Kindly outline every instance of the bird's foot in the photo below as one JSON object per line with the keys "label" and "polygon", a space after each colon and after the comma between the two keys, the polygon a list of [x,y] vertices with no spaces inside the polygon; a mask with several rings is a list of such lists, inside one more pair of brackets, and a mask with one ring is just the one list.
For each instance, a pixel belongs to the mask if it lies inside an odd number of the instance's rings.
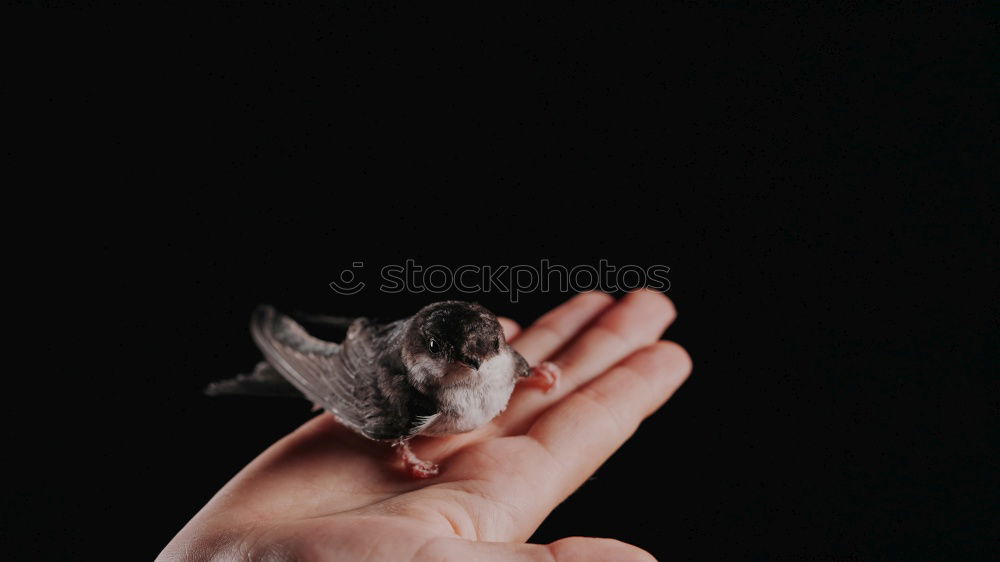
{"label": "bird's foot", "polygon": [[404,468],[411,477],[418,479],[422,479],[434,477],[439,473],[439,469],[438,465],[429,461],[422,460],[413,453],[406,441],[402,441],[395,445],[398,453],[403,463]]}
{"label": "bird's foot", "polygon": [[545,361],[533,367],[529,376],[521,380],[522,384],[539,388],[544,392],[548,392],[557,387],[561,374],[561,368],[553,362]]}

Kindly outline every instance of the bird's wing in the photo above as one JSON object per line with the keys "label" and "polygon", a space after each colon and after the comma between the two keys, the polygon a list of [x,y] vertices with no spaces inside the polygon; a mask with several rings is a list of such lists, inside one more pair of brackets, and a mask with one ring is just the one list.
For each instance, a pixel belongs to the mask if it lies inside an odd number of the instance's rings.
{"label": "bird's wing", "polygon": [[362,327],[352,327],[344,344],[323,341],[310,335],[299,324],[268,306],[260,306],[254,312],[251,323],[251,331],[253,339],[271,365],[310,400],[333,413],[341,423],[373,439],[384,439],[379,409],[375,403],[374,393],[378,354],[378,342],[374,341],[371,331]]}

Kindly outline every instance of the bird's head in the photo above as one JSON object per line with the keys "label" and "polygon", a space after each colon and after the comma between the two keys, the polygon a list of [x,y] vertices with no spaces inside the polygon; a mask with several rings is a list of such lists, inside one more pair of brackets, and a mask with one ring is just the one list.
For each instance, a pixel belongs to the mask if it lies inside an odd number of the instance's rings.
{"label": "bird's head", "polygon": [[505,347],[503,330],[494,314],[479,304],[459,301],[443,301],[426,306],[413,316],[409,324],[403,345],[403,361],[415,386],[425,392],[452,385],[474,385],[478,379],[489,374],[484,372],[484,365],[499,354]]}

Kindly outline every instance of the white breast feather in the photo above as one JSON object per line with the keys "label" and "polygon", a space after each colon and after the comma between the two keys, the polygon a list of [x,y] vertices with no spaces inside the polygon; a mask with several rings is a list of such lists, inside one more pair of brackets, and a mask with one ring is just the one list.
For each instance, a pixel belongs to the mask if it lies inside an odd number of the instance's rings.
{"label": "white breast feather", "polygon": [[513,356],[508,349],[480,364],[477,375],[477,385],[456,385],[441,391],[440,398],[447,406],[449,411],[436,420],[422,434],[437,435],[466,432],[486,424],[505,409],[515,384],[514,370],[515,364]]}

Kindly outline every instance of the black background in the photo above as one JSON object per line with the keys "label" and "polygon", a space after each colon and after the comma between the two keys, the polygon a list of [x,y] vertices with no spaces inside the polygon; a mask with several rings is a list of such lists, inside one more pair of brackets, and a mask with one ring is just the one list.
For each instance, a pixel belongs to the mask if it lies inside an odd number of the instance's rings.
{"label": "black background", "polygon": [[[25,119],[13,155],[28,202],[10,204],[6,214],[32,223],[10,239],[8,276],[26,284],[11,300],[30,307],[30,360],[11,374],[29,385],[10,394],[6,465],[14,470],[4,528],[16,553],[35,558],[152,558],[222,484],[263,449],[312,415],[304,401],[205,398],[204,384],[248,369],[259,357],[245,330],[250,310],[261,301],[289,310],[399,317],[442,295],[378,293],[378,268],[412,259],[423,265],[581,264],[666,265],[679,318],[665,336],[686,346],[696,363],[692,379],[601,470],[544,523],[532,540],[545,542],[571,535],[608,536],[637,544],[663,559],[995,559],[997,440],[995,175],[988,175],[988,128],[995,123],[995,25],[979,9],[889,11],[858,5],[828,10],[632,12],[630,8],[573,8],[556,14],[510,6],[487,13],[420,14],[385,8],[310,14],[89,14],[78,10],[23,15],[23,33],[14,36],[13,115]],[[525,294],[515,306],[502,291],[475,295],[484,304],[525,324],[569,295]],[[352,297],[337,296],[326,285],[354,261],[363,261],[367,289]]]}

